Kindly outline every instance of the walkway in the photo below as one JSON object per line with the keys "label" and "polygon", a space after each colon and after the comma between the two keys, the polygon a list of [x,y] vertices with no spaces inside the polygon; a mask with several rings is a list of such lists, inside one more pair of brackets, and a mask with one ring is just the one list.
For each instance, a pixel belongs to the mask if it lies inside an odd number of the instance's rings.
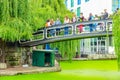
{"label": "walkway", "polygon": [[54,67],[25,67],[27,68],[23,67],[9,68],[2,70],[0,70],[0,75],[11,75],[24,74],[37,73],[51,72],[54,72],[62,70],[60,68],[60,67],[57,62],[56,62]]}

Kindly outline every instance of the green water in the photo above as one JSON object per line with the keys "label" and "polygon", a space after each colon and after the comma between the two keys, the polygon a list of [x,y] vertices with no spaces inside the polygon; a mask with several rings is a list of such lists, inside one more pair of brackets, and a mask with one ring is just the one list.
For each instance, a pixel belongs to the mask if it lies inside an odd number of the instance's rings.
{"label": "green water", "polygon": [[54,72],[50,73],[36,74],[22,75],[10,76],[6,76],[0,77],[0,80],[120,80],[120,72],[117,72],[117,61],[115,60],[96,60],[92,61],[73,61],[72,63],[66,62],[68,61],[60,62],[60,67],[61,65],[62,71],[60,72]]}

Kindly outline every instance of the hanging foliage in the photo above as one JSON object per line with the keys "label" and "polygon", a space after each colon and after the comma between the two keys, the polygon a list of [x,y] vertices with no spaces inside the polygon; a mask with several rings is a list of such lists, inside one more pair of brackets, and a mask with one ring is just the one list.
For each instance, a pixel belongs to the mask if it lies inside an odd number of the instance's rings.
{"label": "hanging foliage", "polygon": [[[30,39],[32,37],[32,33],[38,29],[38,28],[43,27],[44,27],[44,25],[47,19],[52,19],[50,18],[56,19],[58,16],[63,21],[64,16],[67,14],[67,15],[71,15],[71,14],[66,8],[64,2],[64,0],[0,0],[0,29],[1,27],[0,32],[0,38],[1,38],[6,41],[16,41],[22,39]],[[17,34],[14,34],[15,33]]]}
{"label": "hanging foliage", "polygon": [[[0,0],[0,29],[1,27],[0,32],[1,36],[0,37],[5,40],[14,41],[22,39],[22,38],[27,39],[32,37],[32,32],[36,31],[38,28],[43,27],[47,19],[52,19],[50,18],[56,19],[58,16],[63,21],[65,15],[66,17],[66,13],[69,16],[71,16],[71,14],[66,8],[64,2],[64,0]],[[14,34],[15,33],[17,34]]]}
{"label": "hanging foliage", "polygon": [[[41,27],[45,27],[44,26],[47,19],[54,19],[55,21],[58,16],[63,23],[63,21],[65,16],[68,15],[66,16],[72,17],[72,13],[65,7],[64,0],[0,0],[0,38],[4,40],[5,41],[13,41],[11,42],[17,41],[21,39],[31,39],[32,37],[32,33],[34,32]],[[69,56],[69,59],[74,56],[76,51],[75,52],[78,43],[77,40],[72,41],[70,40],[71,41],[60,42],[52,44],[55,47],[59,48],[60,51],[62,55],[63,56],[67,55],[68,58]]]}
{"label": "hanging foliage", "polygon": [[118,12],[114,14],[113,19],[113,28],[112,32],[113,30],[114,40],[115,52],[117,55],[118,65],[118,69],[120,72],[120,9]]}
{"label": "hanging foliage", "polygon": [[0,24],[0,35],[1,33],[0,38],[1,38],[5,41],[13,41],[11,42],[17,41],[21,39],[30,39],[32,36],[32,28],[30,24],[30,9],[28,0],[1,0],[0,3],[0,17],[1,15]]}
{"label": "hanging foliage", "polygon": [[66,58],[70,61],[72,61],[72,58],[76,56],[76,52],[78,52],[80,55],[80,40],[67,40],[69,41],[65,41],[53,43],[52,42],[51,47],[52,49],[56,48],[60,51],[59,52],[62,56],[62,58]]}

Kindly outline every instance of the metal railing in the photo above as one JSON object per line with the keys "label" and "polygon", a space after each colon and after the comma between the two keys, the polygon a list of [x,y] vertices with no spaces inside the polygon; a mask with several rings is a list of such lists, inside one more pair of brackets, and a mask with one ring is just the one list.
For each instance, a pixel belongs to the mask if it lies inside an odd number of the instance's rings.
{"label": "metal railing", "polygon": [[51,26],[47,28],[44,28],[40,30],[37,32],[36,33],[34,36],[36,36],[34,37],[38,36],[40,37],[34,39],[38,39],[42,39],[40,40],[44,39],[57,38],[58,37],[72,35],[84,33],[90,33],[94,32],[107,31],[107,30],[112,31],[112,20],[108,19],[110,20],[102,20],[90,21],[80,22],[74,23],[66,24],[55,26]]}

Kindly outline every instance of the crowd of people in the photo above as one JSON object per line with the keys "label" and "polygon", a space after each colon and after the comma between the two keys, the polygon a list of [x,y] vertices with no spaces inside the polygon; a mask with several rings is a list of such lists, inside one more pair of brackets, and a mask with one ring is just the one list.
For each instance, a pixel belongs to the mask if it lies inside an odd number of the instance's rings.
{"label": "crowd of people", "polygon": [[[107,12],[107,8],[106,10],[105,8],[103,13],[102,11],[100,16],[96,15],[95,16],[91,13],[90,13],[88,18],[84,17],[84,14],[82,13],[80,13],[80,17],[76,17],[76,16],[74,13],[72,18],[71,20],[68,16],[65,16],[64,21],[63,25],[64,24],[70,23],[81,22],[85,21],[100,20],[104,20],[109,18],[109,13]],[[62,23],[58,17],[55,22],[53,19],[50,19],[46,21],[45,27],[49,27],[62,24]],[[102,23],[100,24],[95,23],[93,24],[89,24],[89,28],[90,30],[88,31],[92,32],[92,31],[96,30],[97,25],[102,25],[100,26],[104,25]],[[81,24],[76,27],[78,27],[78,31],[81,33],[83,30],[84,25],[82,24]],[[64,35],[65,35],[69,34],[69,30],[68,32],[69,28],[67,25],[65,28],[64,26]],[[59,35],[60,34],[60,30],[59,26],[56,30],[56,35]],[[53,36],[54,36],[55,32],[54,30],[50,30],[50,35]]]}

